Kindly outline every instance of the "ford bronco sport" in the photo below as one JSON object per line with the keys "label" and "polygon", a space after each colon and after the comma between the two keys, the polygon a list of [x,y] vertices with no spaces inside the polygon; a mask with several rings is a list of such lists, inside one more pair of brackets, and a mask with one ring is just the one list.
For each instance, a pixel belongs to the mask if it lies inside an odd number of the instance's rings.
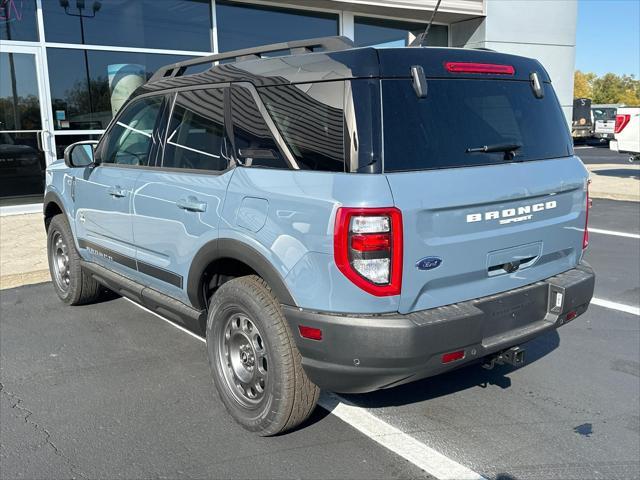
{"label": "ford bronco sport", "polygon": [[96,301],[104,286],[205,337],[215,387],[231,415],[246,428],[262,435],[277,434],[301,424],[314,409],[320,388],[349,393],[387,388],[438,374],[472,362],[521,364],[524,343],[585,313],[594,291],[594,273],[581,259],[587,245],[588,181],[586,169],[573,152],[570,132],[545,69],[535,60],[483,50],[440,48],[355,48],[346,38],[332,37],[225,53],[178,63],[159,70],[119,111],[99,142],[81,142],[66,149],[65,159],[48,167],[44,213],[53,286],[63,302],[73,305]]}

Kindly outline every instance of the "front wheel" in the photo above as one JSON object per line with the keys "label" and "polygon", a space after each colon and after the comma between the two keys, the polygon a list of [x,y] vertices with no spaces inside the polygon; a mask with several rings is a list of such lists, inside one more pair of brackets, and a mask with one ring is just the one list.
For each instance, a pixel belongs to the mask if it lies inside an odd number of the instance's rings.
{"label": "front wheel", "polygon": [[99,299],[101,292],[101,286],[88,274],[81,267],[79,254],[76,249],[71,229],[64,215],[58,214],[51,220],[47,233],[47,248],[49,268],[54,288],[59,298],[66,304],[75,305],[90,303]]}
{"label": "front wheel", "polygon": [[221,286],[212,298],[206,330],[208,357],[215,385],[220,397],[233,418],[245,428],[264,436],[279,434],[296,427],[310,416],[318,400],[319,390],[307,377],[301,365],[301,358],[279,303],[266,283],[259,277],[252,275],[231,280]]}

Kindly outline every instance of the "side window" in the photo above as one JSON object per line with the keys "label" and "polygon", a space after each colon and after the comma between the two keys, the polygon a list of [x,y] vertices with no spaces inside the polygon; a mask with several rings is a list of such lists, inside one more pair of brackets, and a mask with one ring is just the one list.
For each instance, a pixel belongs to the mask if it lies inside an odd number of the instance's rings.
{"label": "side window", "polygon": [[227,162],[223,154],[224,130],[224,88],[219,88],[183,92],[177,94],[169,127],[162,167],[219,171],[226,170]]}
{"label": "side window", "polygon": [[136,100],[126,107],[108,134],[105,146],[102,151],[101,162],[105,163],[125,165],[144,165],[148,164],[148,158],[152,143],[152,134],[160,113],[164,96],[148,97]]}
{"label": "side window", "polygon": [[343,131],[344,119],[344,81],[333,81],[310,84],[288,85],[260,88],[259,92],[270,115],[301,169],[341,172],[345,172],[344,137]]}
{"label": "side window", "polygon": [[245,166],[253,166],[288,169],[289,166],[272,136],[269,129],[256,105],[251,93],[248,89],[232,85],[231,93],[232,101],[232,112],[234,139],[236,151],[236,155]]}

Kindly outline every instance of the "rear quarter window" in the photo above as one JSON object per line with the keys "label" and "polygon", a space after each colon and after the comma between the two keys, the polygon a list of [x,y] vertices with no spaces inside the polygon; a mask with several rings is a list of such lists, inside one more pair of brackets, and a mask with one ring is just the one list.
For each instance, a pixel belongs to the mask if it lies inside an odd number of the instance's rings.
{"label": "rear quarter window", "polygon": [[511,161],[527,161],[570,156],[572,152],[571,141],[566,121],[553,90],[549,84],[544,84],[544,98],[536,98],[528,82],[508,80],[450,79],[429,79],[427,98],[417,98],[410,79],[382,80],[384,139],[384,167],[387,172],[475,166],[504,163],[506,158],[503,152],[483,153],[467,153],[466,149],[492,145],[513,144],[520,145]]}
{"label": "rear quarter window", "polygon": [[288,85],[260,88],[259,93],[270,115],[301,169],[340,172],[345,172],[344,137],[343,129],[344,119],[344,81],[333,81],[308,84]]}

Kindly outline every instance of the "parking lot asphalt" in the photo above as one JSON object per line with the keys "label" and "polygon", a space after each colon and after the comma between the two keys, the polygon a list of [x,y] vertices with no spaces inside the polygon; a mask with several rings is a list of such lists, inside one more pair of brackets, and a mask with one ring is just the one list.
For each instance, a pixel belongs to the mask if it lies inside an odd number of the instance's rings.
{"label": "parking lot asphalt", "polygon": [[275,438],[260,438],[238,427],[226,413],[212,385],[204,345],[121,298],[83,307],[65,307],[56,298],[49,283],[1,291],[1,388],[0,475],[3,479],[22,478],[317,478],[430,478],[418,469],[377,444],[320,408],[304,427],[293,433]]}
{"label": "parking lot asphalt", "polygon": [[579,144],[575,145],[575,155],[581,158],[584,164],[618,164],[629,165],[628,159],[629,155],[627,154],[623,154],[610,150],[608,144],[602,143],[592,142],[588,144]]}
{"label": "parking lot asphalt", "polygon": [[[204,344],[120,298],[84,307],[64,307],[56,298],[50,283],[0,291],[0,478],[431,478],[424,472],[319,407],[304,428],[280,437],[263,439],[242,430],[226,414],[211,384]],[[489,372],[476,365],[447,374],[378,393],[348,396],[347,400],[438,452],[490,479],[631,479],[640,477],[640,321],[639,316],[593,305],[586,314],[558,330],[526,344],[528,365],[518,370],[501,366]],[[640,290],[640,239],[592,233],[587,259],[597,271],[596,297],[637,307]],[[640,234],[640,205],[595,199],[589,226],[596,229]]]}

